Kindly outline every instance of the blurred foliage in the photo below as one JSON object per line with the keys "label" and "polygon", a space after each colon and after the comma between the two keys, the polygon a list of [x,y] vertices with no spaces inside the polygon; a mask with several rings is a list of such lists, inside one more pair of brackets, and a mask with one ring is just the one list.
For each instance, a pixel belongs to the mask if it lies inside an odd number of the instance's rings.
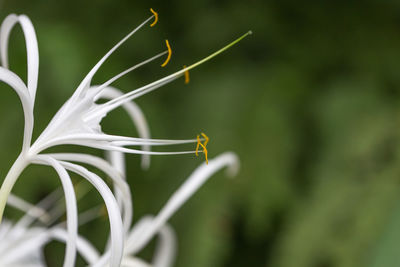
{"label": "blurred foliage", "polygon": [[[188,138],[203,130],[211,137],[210,149],[211,157],[228,149],[237,152],[241,159],[241,174],[233,180],[226,180],[222,173],[210,180],[170,221],[178,234],[179,252],[176,266],[272,266],[277,267],[398,266],[400,237],[400,134],[398,129],[400,110],[400,2],[387,0],[345,1],[224,1],[152,1],[2,0],[1,5],[2,17],[11,12],[29,14],[37,31],[40,53],[40,74],[36,110],[36,137],[59,107],[68,98],[86,73],[109,48],[130,30],[150,15],[148,8],[152,7],[161,14],[157,27],[143,29],[110,58],[95,77],[95,82],[101,82],[134,64],[163,50],[165,37],[169,39],[174,50],[173,59],[165,70],[152,64],[121,79],[115,86],[128,91],[161,77],[216,50],[251,28],[255,34],[221,56],[191,72],[191,83],[186,87],[181,79],[137,100],[149,120],[153,138]],[[150,171],[140,171],[139,157],[127,156],[129,179],[133,191],[136,220],[145,214],[155,214],[172,193],[202,160],[190,156],[168,157],[153,157]],[[0,133],[0,173],[4,177],[21,144],[22,116],[16,96],[6,88],[1,88],[0,117],[3,129]],[[59,184],[52,171],[33,166],[23,175],[14,192],[35,202]],[[23,76],[25,72],[24,47],[20,30],[14,33],[11,50],[11,67]],[[132,135],[136,134],[123,112],[118,111],[105,120],[106,132]],[[100,219],[82,227],[81,232],[101,248],[107,234],[107,220]],[[81,199],[82,210],[101,202],[95,193]],[[48,252],[49,264],[56,266],[62,261]],[[62,249],[61,244],[54,244],[54,251]],[[145,258],[151,253],[150,249],[142,254]]]}

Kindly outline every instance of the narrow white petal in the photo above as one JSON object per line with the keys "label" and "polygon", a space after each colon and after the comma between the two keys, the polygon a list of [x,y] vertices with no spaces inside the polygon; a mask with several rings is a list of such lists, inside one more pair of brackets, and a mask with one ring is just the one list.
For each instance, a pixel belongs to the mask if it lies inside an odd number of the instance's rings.
{"label": "narrow white petal", "polygon": [[6,83],[14,89],[18,95],[22,104],[25,119],[24,132],[23,149],[26,150],[29,148],[32,136],[33,126],[34,121],[33,120],[33,103],[31,99],[28,94],[27,88],[21,79],[15,74],[6,68],[0,67],[0,80]]}
{"label": "narrow white petal", "polygon": [[131,254],[134,250],[136,245],[135,244],[140,237],[140,235],[151,225],[153,218],[155,217],[147,215],[149,216],[144,216],[140,218],[140,219],[133,227],[128,235],[126,239],[125,254]]}
{"label": "narrow white petal", "polygon": [[27,79],[28,79],[27,84],[32,101],[34,104],[36,94],[38,78],[39,66],[39,58],[38,45],[36,36],[34,28],[31,21],[28,17],[24,15],[19,15],[19,21],[22,27],[24,34],[26,43],[27,55],[28,72]]}
{"label": "narrow white petal", "polygon": [[159,237],[157,242],[155,254],[153,260],[152,267],[167,267],[172,266],[175,258],[176,252],[176,234],[170,225],[165,225],[160,228],[158,235]]}
{"label": "narrow white petal", "polygon": [[[105,157],[108,162],[119,172],[122,174],[121,178],[126,179],[126,172],[125,155],[124,153],[116,151],[105,151]],[[118,188],[114,187],[114,194],[118,203],[118,204],[122,211],[124,210],[123,206],[124,204],[125,198],[124,200],[123,193]],[[125,229],[126,233],[129,231],[129,226],[128,229]],[[131,202],[132,209],[133,211],[133,202]]]}
{"label": "narrow white petal", "polygon": [[8,43],[10,34],[12,29],[18,21],[18,16],[14,14],[9,14],[4,20],[0,28],[0,54],[2,65],[3,67],[8,69],[9,68],[8,57]]}
{"label": "narrow white petal", "polygon": [[67,226],[68,236],[66,244],[66,251],[64,259],[64,266],[74,266],[76,257],[76,242],[78,234],[78,216],[76,198],[74,188],[71,179],[69,175],[65,169],[58,161],[51,157],[44,155],[39,155],[35,157],[35,158],[39,164],[43,164],[52,166],[56,171],[60,178],[64,191],[65,200],[66,204],[67,216]]}
{"label": "narrow white petal", "polygon": [[111,191],[102,179],[95,174],[89,171],[85,168],[81,166],[67,162],[60,162],[65,168],[76,173],[80,175],[89,181],[97,190],[100,194],[104,200],[108,213],[110,225],[111,245],[110,252],[111,250],[111,255],[107,252],[101,257],[106,259],[110,258],[110,267],[116,267],[120,266],[121,261],[124,247],[123,225],[118,205]]}
{"label": "narrow white petal", "polygon": [[27,16],[23,15],[18,16],[14,14],[11,14],[4,20],[1,26],[0,33],[0,53],[3,66],[8,69],[9,68],[8,57],[8,44],[9,38],[11,31],[18,22],[21,26],[24,34],[27,53],[27,70],[28,74],[27,76],[28,80],[27,85],[32,103],[34,102],[36,93],[38,77],[39,63],[38,45],[36,36],[34,28],[31,21]]}
{"label": "narrow white petal", "polygon": [[228,168],[228,175],[234,175],[238,170],[239,162],[237,156],[231,152],[227,152],[209,161],[209,164],[204,163],[197,168],[176,192],[171,197],[156,217],[152,221],[150,226],[146,228],[138,238],[131,249],[131,253],[135,253],[141,250],[151,239],[167,221],[204,183],[209,178],[216,172],[227,166]]}
{"label": "narrow white petal", "polygon": [[122,174],[115,170],[108,162],[101,158],[92,155],[76,153],[58,153],[56,154],[49,154],[49,156],[54,158],[58,160],[67,161],[78,162],[91,165],[97,168],[102,171],[110,177],[115,185],[120,191],[123,197],[123,209],[124,215],[123,220],[124,224],[124,228],[126,232],[129,230],[132,221],[133,213],[131,192],[130,191],[129,186],[124,179]]}

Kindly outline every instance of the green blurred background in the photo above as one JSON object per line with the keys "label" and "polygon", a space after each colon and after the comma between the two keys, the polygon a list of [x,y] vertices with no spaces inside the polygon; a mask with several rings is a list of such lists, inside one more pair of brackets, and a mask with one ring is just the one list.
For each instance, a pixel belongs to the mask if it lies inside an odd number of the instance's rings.
{"label": "green blurred background", "polygon": [[[155,28],[145,27],[111,57],[95,77],[94,83],[99,83],[164,49],[164,39],[169,39],[173,49],[173,58],[165,69],[153,63],[119,80],[115,85],[125,92],[164,76],[209,54],[251,29],[254,34],[227,52],[191,72],[191,82],[186,86],[181,79],[137,100],[147,116],[153,138],[191,138],[203,130],[212,138],[209,147],[211,157],[228,150],[235,151],[241,159],[241,173],[234,179],[226,179],[222,172],[211,179],[170,221],[177,233],[179,245],[176,266],[239,266],[314,267],[399,266],[400,260],[400,133],[397,126],[400,121],[400,2],[387,0],[351,1],[210,1],[153,1],[1,0],[1,19],[11,12],[27,14],[33,22],[38,36],[40,55],[40,77],[35,112],[36,120],[35,137],[39,134],[56,111],[71,94],[84,76],[100,57],[127,33],[150,15],[150,6],[159,12],[160,20]],[[128,175],[134,196],[135,220],[146,214],[155,214],[175,190],[203,160],[192,156],[153,157],[150,170],[142,172],[138,155],[128,155]],[[3,178],[19,152],[23,128],[22,112],[16,95],[2,84],[0,102],[0,148],[0,173]],[[27,169],[16,186],[14,193],[36,202],[60,184],[53,171],[35,166]],[[26,61],[22,34],[20,28],[13,34],[10,46],[11,68],[25,78]],[[80,232],[102,249],[108,233],[107,218],[101,218],[81,227]],[[104,120],[105,132],[136,136],[136,132],[122,111],[117,111]],[[53,242],[45,249],[49,266],[59,266],[62,261],[63,244]],[[101,202],[97,193],[91,192],[79,202],[81,211]],[[152,252],[153,243],[141,256],[149,258]],[[20,215],[9,207],[7,215],[16,218]]]}

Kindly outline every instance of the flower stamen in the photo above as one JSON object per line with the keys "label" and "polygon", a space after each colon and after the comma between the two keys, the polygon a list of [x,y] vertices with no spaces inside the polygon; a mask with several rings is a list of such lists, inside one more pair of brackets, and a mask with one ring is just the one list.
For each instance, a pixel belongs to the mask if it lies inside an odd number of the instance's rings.
{"label": "flower stamen", "polygon": [[206,164],[208,164],[208,151],[206,147],[209,141],[209,140],[208,136],[203,133],[201,133],[204,139],[204,143],[205,144],[201,143],[200,135],[197,135],[197,144],[195,152],[196,156],[198,156],[199,148],[201,146],[203,150],[202,152],[203,152],[205,156]]}
{"label": "flower stamen", "polygon": [[196,156],[198,156],[198,152],[201,141],[200,142],[200,137],[201,136],[197,135],[197,144],[195,152]]}
{"label": "flower stamen", "polygon": [[167,58],[161,66],[161,67],[165,67],[168,63],[170,60],[172,54],[172,50],[171,48],[168,40],[165,40],[168,51],[168,55]]}
{"label": "flower stamen", "polygon": [[151,8],[150,7],[150,11],[153,13],[154,17],[154,22],[149,26],[151,27],[155,26],[158,21],[158,13],[156,12]]}
{"label": "flower stamen", "polygon": [[205,140],[204,145],[204,146],[208,146],[207,145],[209,141],[209,137],[204,133],[201,133],[201,134]]}
{"label": "flower stamen", "polygon": [[[185,84],[188,84],[190,81],[189,71],[187,69],[184,73],[185,80]],[[185,69],[188,67],[185,65],[182,67]]]}

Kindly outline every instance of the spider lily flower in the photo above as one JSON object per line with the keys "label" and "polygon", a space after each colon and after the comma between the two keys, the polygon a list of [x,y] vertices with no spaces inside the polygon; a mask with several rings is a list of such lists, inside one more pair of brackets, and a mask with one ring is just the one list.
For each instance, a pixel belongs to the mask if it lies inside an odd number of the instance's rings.
{"label": "spider lily flower", "polygon": [[[9,85],[18,95],[22,104],[25,122],[22,149],[20,154],[9,171],[0,188],[0,225],[2,221],[4,209],[13,187],[19,176],[28,165],[35,164],[50,166],[55,170],[60,180],[65,197],[66,209],[66,254],[64,260],[64,266],[73,266],[75,261],[78,238],[77,198],[68,172],[77,173],[92,184],[100,194],[103,199],[107,209],[110,226],[110,236],[111,244],[105,257],[110,266],[120,266],[124,249],[124,235],[129,232],[133,214],[131,195],[129,188],[121,172],[102,159],[91,155],[74,153],[66,154],[46,154],[42,152],[48,148],[60,145],[76,145],[90,147],[106,151],[116,151],[143,155],[142,162],[142,167],[149,167],[149,155],[162,155],[198,153],[199,142],[206,141],[201,146],[207,158],[205,145],[209,140],[201,138],[182,140],[152,139],[149,134],[147,125],[143,115],[140,110],[132,101],[182,76],[188,77],[188,71],[209,60],[235,44],[251,33],[249,32],[228,45],[207,57],[181,70],[127,93],[123,93],[110,86],[114,81],[134,70],[163,56],[168,55],[162,67],[168,62],[171,56],[171,48],[167,40],[166,43],[168,50],[160,53],[124,71],[100,85],[92,85],[91,80],[97,71],[113,52],[142,27],[155,19],[151,26],[157,21],[158,15],[152,10],[153,14],[113,47],[89,72],[72,95],[58,111],[39,137],[32,144],[32,135],[34,123],[34,116],[33,112],[37,87],[39,62],[38,47],[35,31],[30,19],[26,16],[13,14],[6,17],[0,28],[0,57],[2,65],[0,69],[0,80]],[[11,31],[17,23],[21,25],[25,39],[27,54],[27,79],[26,83],[16,74],[9,69],[8,56],[8,42]],[[139,137],[132,137],[107,134],[102,131],[100,123],[107,114],[118,107],[123,107],[131,117],[133,122],[139,126]],[[185,144],[198,143],[196,151],[178,151],[158,152],[149,150],[153,146],[165,146]],[[113,182],[115,194],[100,177],[80,164],[88,164],[93,166],[107,174]],[[162,228],[157,216],[147,235],[140,240],[146,240]],[[96,102],[101,98],[109,98],[107,102],[100,104]]]}

